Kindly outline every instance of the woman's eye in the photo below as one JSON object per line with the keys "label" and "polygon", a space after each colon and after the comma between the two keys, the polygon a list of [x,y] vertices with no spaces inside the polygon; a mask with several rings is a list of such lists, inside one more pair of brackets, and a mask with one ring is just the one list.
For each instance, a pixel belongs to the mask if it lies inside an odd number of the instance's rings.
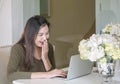
{"label": "woman's eye", "polygon": [[38,34],[38,36],[42,36],[42,34]]}
{"label": "woman's eye", "polygon": [[38,33],[37,36],[41,36],[40,37],[49,35],[49,32],[47,33],[42,34],[44,33]]}
{"label": "woman's eye", "polygon": [[48,35],[49,35],[49,31],[48,33],[45,34]]}

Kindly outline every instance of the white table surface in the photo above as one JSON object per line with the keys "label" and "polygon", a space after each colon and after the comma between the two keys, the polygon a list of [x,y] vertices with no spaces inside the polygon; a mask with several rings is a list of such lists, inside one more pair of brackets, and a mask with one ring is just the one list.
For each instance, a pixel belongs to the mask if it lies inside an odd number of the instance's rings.
{"label": "white table surface", "polygon": [[[56,77],[51,79],[21,79],[15,80],[14,79],[13,84],[102,84],[102,79],[98,73],[97,71],[96,73],[97,68],[95,67],[94,66],[92,73],[84,76],[80,77],[70,80],[65,80],[61,78]],[[120,84],[120,81],[116,81],[114,79],[112,84]],[[64,71],[65,69],[65,71],[69,69],[67,68],[63,68]]]}
{"label": "white table surface", "polygon": [[[91,74],[84,76],[74,79],[70,80],[66,80],[58,78],[48,79],[21,79],[13,81],[13,84],[101,84],[102,79],[101,78],[98,73],[91,73]],[[120,84],[120,80],[119,82],[115,81],[116,82],[112,84]]]}

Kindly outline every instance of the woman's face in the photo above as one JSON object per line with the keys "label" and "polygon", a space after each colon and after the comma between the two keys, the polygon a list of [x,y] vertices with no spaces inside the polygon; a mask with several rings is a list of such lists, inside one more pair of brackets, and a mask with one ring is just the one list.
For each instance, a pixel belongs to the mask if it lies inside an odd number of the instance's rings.
{"label": "woman's face", "polygon": [[38,47],[43,47],[41,46],[45,43],[44,42],[48,41],[49,37],[49,29],[47,25],[46,25],[42,27],[41,27],[36,37],[35,41],[35,45]]}

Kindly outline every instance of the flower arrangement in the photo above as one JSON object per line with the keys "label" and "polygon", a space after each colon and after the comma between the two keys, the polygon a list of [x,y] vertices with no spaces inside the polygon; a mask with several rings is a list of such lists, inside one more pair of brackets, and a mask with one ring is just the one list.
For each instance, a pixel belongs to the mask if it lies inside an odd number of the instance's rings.
{"label": "flower arrangement", "polygon": [[[103,33],[110,34],[113,36],[117,39],[117,41],[120,48],[120,24],[108,24],[108,25],[106,25],[106,27],[102,31]],[[114,70],[116,71],[120,71],[120,68],[116,66],[120,66],[120,60],[117,60],[115,66],[113,68],[115,68]],[[101,68],[104,68],[104,69],[100,69],[100,68],[98,68],[99,71],[103,71],[103,70],[105,71],[108,72],[106,71],[108,69],[108,67],[107,68],[104,67],[106,64],[104,63],[104,65],[103,66],[100,66]],[[116,74],[118,74],[118,72],[115,72]],[[120,52],[119,50],[118,50]],[[119,54],[118,55],[119,56]],[[111,70],[112,71],[112,69]],[[119,59],[119,58],[118,58]],[[100,63],[101,64],[101,63]],[[103,63],[102,63],[103,64]],[[116,67],[116,68],[115,67]],[[111,72],[110,72],[111,73]],[[108,74],[108,73],[107,73]]]}
{"label": "flower arrangement", "polygon": [[120,36],[120,24],[111,24],[113,23],[106,25],[106,27],[101,31],[104,33],[115,35]]}
{"label": "flower arrangement", "polygon": [[79,48],[80,58],[84,60],[89,59],[91,61],[98,61],[98,60],[102,62],[106,62],[109,58],[109,60],[112,59],[117,60],[115,59],[120,59],[120,49],[116,38],[113,36],[109,34],[94,34],[88,39],[84,39],[80,41],[78,48]]}
{"label": "flower arrangement", "polygon": [[105,25],[107,26],[101,31],[106,34],[110,34],[114,36],[118,41],[118,42],[120,46],[120,24],[114,24],[110,23],[112,24]]}
{"label": "flower arrangement", "polygon": [[106,83],[106,81],[110,82],[106,79],[108,79],[114,75],[114,71],[115,65],[114,60],[120,59],[120,24],[107,24],[109,25],[105,25],[107,26],[102,30],[103,34],[93,34],[90,38],[81,40],[78,47],[80,55],[80,58],[84,60],[89,60],[95,62],[93,61],[97,61],[97,63],[98,71],[105,80]]}

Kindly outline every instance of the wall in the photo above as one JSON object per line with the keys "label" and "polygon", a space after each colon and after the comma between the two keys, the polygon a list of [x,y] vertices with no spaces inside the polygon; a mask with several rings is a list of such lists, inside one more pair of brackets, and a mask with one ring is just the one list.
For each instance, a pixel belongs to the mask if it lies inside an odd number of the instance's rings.
{"label": "wall", "polygon": [[30,17],[37,14],[39,15],[40,13],[40,8],[39,4],[40,6],[40,1],[38,0],[23,0],[23,25],[24,23],[23,28],[25,25],[25,24]]}
{"label": "wall", "polygon": [[39,0],[34,0],[36,1],[32,0],[1,0],[0,3],[0,31],[1,29],[0,34],[0,47],[10,46],[17,42],[21,36],[22,33],[26,22],[28,19],[30,17],[36,14],[40,14],[39,11],[40,13],[39,6]]}
{"label": "wall", "polygon": [[120,17],[119,12],[120,14],[120,9],[118,9],[120,6],[120,0],[96,0],[96,10],[95,8],[96,12],[96,33],[100,33],[103,28],[105,28],[106,25],[112,23],[119,23],[120,21]]}
{"label": "wall", "polygon": [[0,47],[8,46],[11,45],[16,42],[19,38],[21,34],[23,27],[23,7],[22,2],[23,4],[22,0],[1,0],[0,7],[0,31],[1,29],[0,34]]}
{"label": "wall", "polygon": [[[95,33],[95,0],[51,0],[51,16],[48,18],[51,24],[51,37],[50,41],[55,45],[56,49],[55,53],[56,61],[58,67],[63,67],[68,65],[69,59],[71,55],[79,53],[78,52],[78,45],[80,40],[85,37],[89,37],[92,33]],[[88,34],[87,35],[87,36],[84,35]],[[90,31],[91,30],[93,31]]]}
{"label": "wall", "polygon": [[11,27],[12,31],[12,37],[11,41],[12,39],[12,44],[16,43],[18,41],[21,36],[23,29],[23,0],[12,0],[11,4],[13,5],[11,5],[12,9],[12,17],[11,15],[12,18],[12,22],[11,20],[12,24],[12,29]]}
{"label": "wall", "polygon": [[1,0],[0,3],[0,46],[5,46],[7,43],[7,45],[11,45],[12,43],[11,38],[12,40],[12,13],[11,0]]}

